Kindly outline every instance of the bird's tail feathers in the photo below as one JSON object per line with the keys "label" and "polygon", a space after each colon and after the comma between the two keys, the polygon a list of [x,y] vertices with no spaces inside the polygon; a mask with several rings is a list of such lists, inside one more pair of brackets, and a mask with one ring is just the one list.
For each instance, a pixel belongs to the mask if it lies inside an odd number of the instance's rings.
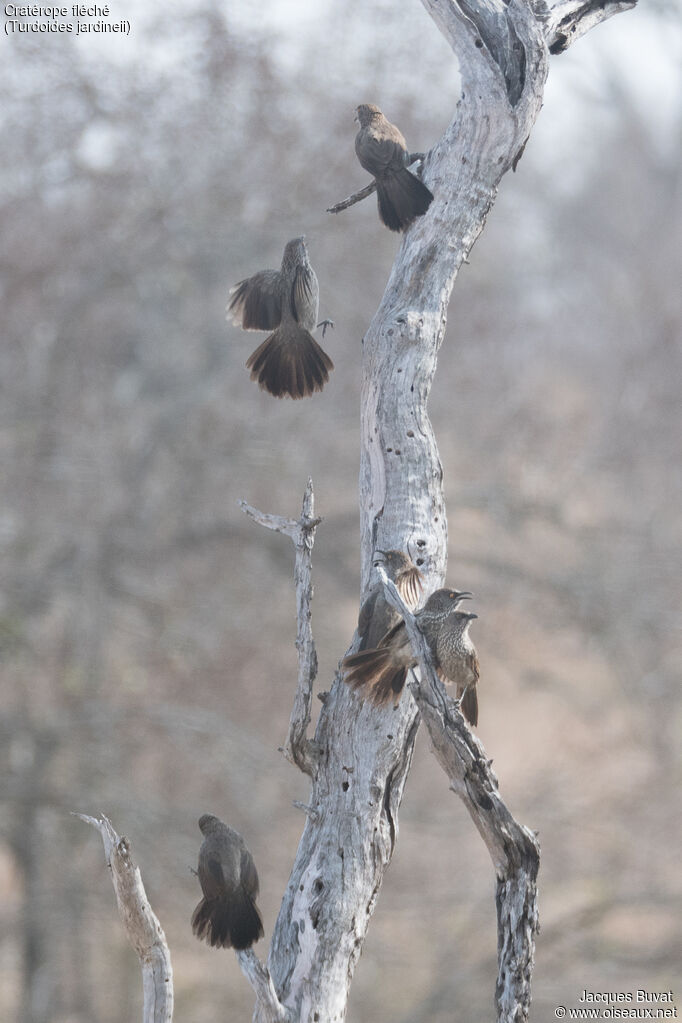
{"label": "bird's tail feathers", "polygon": [[386,648],[375,648],[347,656],[342,663],[345,672],[344,680],[355,691],[362,691],[363,696],[377,706],[386,705],[392,697],[395,704],[399,701],[407,676],[407,668],[396,665],[390,650]]}
{"label": "bird's tail feathers", "polygon": [[477,688],[475,684],[471,684],[466,689],[461,699],[461,709],[463,714],[467,720],[472,726],[476,726],[478,721],[478,709]]}
{"label": "bird's tail feathers", "polygon": [[197,906],[191,919],[193,932],[200,940],[205,940],[213,947],[233,948],[237,950],[246,949],[264,935],[261,917],[253,899],[241,885],[229,897],[211,898],[203,898]]}
{"label": "bird's tail feathers", "polygon": [[332,361],[307,330],[292,324],[285,324],[277,328],[252,354],[245,365],[251,370],[251,379],[257,381],[260,387],[276,397],[289,396],[294,399],[299,399],[322,390],[329,377],[329,373],[334,367]]}
{"label": "bird's tail feathers", "polygon": [[380,219],[390,229],[396,231],[405,230],[416,217],[425,214],[434,197],[426,185],[405,167],[399,170],[390,172],[377,179],[377,193]]}

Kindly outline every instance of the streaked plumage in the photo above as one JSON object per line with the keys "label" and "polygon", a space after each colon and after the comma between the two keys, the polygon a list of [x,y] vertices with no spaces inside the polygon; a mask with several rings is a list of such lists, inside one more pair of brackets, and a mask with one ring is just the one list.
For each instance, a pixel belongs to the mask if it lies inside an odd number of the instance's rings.
{"label": "streaked plumage", "polygon": [[[361,638],[360,650],[376,647],[390,628],[400,620],[400,614],[385,600],[383,584],[379,582],[371,589],[360,610],[358,621],[358,632]],[[408,556],[399,550],[375,551],[375,564],[382,564],[389,578],[395,583],[402,598],[411,610],[419,603],[423,587],[423,576]]]}
{"label": "streaked plumage", "polygon": [[[468,634],[469,625],[478,615],[457,610],[462,600],[471,595],[467,592],[443,588],[432,593],[423,608],[415,613],[418,626],[426,638],[437,668],[444,681],[456,684],[457,699],[462,698],[462,711],[471,725],[476,725],[478,719],[477,682],[480,675],[477,654]],[[411,646],[403,620],[389,630],[376,647],[347,656],[343,661],[344,681],[376,705],[385,705],[391,698],[397,704],[404,687],[408,670],[418,663]]]}

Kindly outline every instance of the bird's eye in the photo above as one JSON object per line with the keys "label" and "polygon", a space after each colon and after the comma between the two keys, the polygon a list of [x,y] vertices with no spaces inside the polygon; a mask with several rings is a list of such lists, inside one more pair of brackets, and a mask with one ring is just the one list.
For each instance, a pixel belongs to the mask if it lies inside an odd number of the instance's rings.
{"label": "bird's eye", "polygon": [[455,597],[455,593],[451,591],[449,594],[450,599],[454,599]]}

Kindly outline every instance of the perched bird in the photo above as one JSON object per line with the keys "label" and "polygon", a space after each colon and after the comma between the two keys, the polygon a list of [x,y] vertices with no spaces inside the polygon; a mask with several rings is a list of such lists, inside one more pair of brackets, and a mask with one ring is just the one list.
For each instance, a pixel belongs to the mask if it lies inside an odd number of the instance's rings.
{"label": "perched bird", "polygon": [[192,931],[200,940],[204,939],[212,946],[245,950],[264,935],[262,921],[255,902],[259,889],[258,876],[253,859],[241,835],[213,815],[205,814],[199,820],[198,825],[205,837],[199,853],[198,876],[204,896],[197,906],[192,917]]}
{"label": "perched bird", "polygon": [[397,127],[388,121],[378,107],[372,104],[363,104],[357,108],[356,119],[361,127],[355,138],[355,151],[360,163],[376,180],[379,214],[381,221],[391,230],[404,231],[416,217],[425,214],[434,196],[421,180],[408,170],[408,165],[413,162],[407,150],[405,139]]}
{"label": "perched bird", "polygon": [[[359,650],[369,649],[377,646],[388,630],[401,620],[398,611],[385,599],[383,583],[379,582],[371,590],[361,607],[358,619],[358,633],[361,638]],[[413,610],[418,603],[423,587],[423,578],[421,572],[412,562],[408,555],[396,550],[382,551],[376,550],[374,564],[382,564],[387,575],[395,584],[404,602]]]}
{"label": "perched bird", "polygon": [[331,320],[318,324],[319,288],[317,277],[310,263],[304,237],[290,240],[285,247],[280,270],[263,270],[237,283],[231,290],[228,311],[234,322],[245,330],[274,330],[252,354],[245,365],[251,370],[251,379],[257,381],[260,387],[277,397],[289,396],[298,399],[322,390],[333,367],[332,361],[310,333],[318,326],[323,326],[323,336]]}
{"label": "perched bird", "polygon": [[[443,588],[432,593],[423,608],[415,613],[418,626],[426,638],[437,669],[444,681],[455,684],[463,713],[471,725],[477,725],[478,705],[476,687],[479,675],[478,657],[468,634],[470,622],[478,617],[475,613],[468,613],[457,610],[462,600],[471,595],[467,592]],[[364,689],[367,697],[376,705],[383,705],[392,697],[396,705],[403,690],[408,670],[418,663],[412,649],[404,622],[402,620],[386,634],[377,647],[347,656],[342,663],[345,673],[345,681],[355,689]]]}

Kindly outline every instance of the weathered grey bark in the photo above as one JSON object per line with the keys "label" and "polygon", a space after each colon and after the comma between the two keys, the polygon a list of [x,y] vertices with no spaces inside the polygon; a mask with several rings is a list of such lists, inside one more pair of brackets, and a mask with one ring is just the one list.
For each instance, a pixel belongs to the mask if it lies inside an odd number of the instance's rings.
{"label": "weathered grey bark", "polygon": [[[396,710],[363,704],[337,677],[325,698],[313,743],[306,738],[316,662],[310,629],[310,552],[315,525],[311,499],[298,522],[244,509],[261,523],[288,534],[295,542],[299,607],[299,680],[285,753],[313,779],[304,830],[273,935],[266,971],[252,953],[240,953],[239,961],[257,993],[256,1023],[291,1021],[331,1023],[345,1019],[348,990],[398,833],[398,812],[421,712],[453,790],[464,800],[492,858],[497,878],[498,937],[497,1020],[512,1023],[527,1021],[537,915],[535,881],[539,856],[533,834],[516,823],[502,801],[486,754],[433,674],[426,650],[421,652],[425,681],[411,686]],[[447,306],[457,273],[482,229],[503,174],[516,165],[541,106],[549,52],[560,52],[595,24],[634,5],[637,0],[562,0],[551,10],[537,0],[421,0],[458,56],[463,91],[453,122],[424,160],[423,177],[435,196],[427,216],[417,219],[403,238],[382,302],[364,338],[360,491],[363,593],[371,586],[374,548],[407,550],[425,573],[427,593],[444,581],[447,549],[447,531],[439,456],[426,405],[445,328]],[[335,208],[346,208],[373,190],[368,186]],[[157,972],[148,981],[153,992],[165,980]],[[104,822],[86,818],[99,827],[105,840]],[[449,581],[463,587],[455,571]],[[421,650],[418,630],[410,633]]]}
{"label": "weathered grey bark", "polygon": [[378,573],[384,585],[387,599],[399,610],[405,621],[412,646],[420,661],[421,672],[410,687],[430,736],[436,756],[450,780],[450,787],[464,802],[491,856],[497,879],[496,902],[498,926],[498,974],[496,990],[497,1020],[514,1021],[527,1019],[531,1000],[531,979],[534,962],[535,937],[538,929],[537,878],[540,861],[539,846],[533,833],[516,822],[501,798],[496,777],[482,745],[470,730],[459,708],[459,703],[449,696],[434,667],[427,642],[419,630],[414,616],[402,600],[396,587],[380,565]]}
{"label": "weathered grey bark", "polygon": [[97,829],[100,833],[104,846],[106,860],[110,869],[120,915],[129,940],[138,956],[142,969],[144,1008],[143,1006],[143,1023],[168,1023],[173,1017],[173,977],[169,950],[163,930],[148,901],[139,870],[133,862],[128,841],[117,834],[109,820],[104,816],[96,818],[77,813],[79,818]]}
{"label": "weathered grey bark", "polygon": [[280,1023],[292,1023],[293,1018],[289,1010],[284,1007],[279,1000],[268,970],[260,961],[251,948],[235,953],[243,973],[249,981],[256,995],[258,1003],[262,1007],[268,1018]]}
{"label": "weathered grey bark", "polygon": [[293,541],[296,553],[295,564],[295,585],[297,601],[297,636],[296,643],[299,665],[297,686],[286,744],[281,749],[285,756],[307,774],[313,776],[318,749],[306,736],[311,717],[312,691],[318,668],[317,656],[311,627],[312,577],[311,559],[316,527],[322,520],[314,516],[314,504],[313,483],[309,478],[304,495],[300,520],[293,520],[259,511],[243,501],[238,502],[243,511],[264,527],[288,535]]}
{"label": "weathered grey bark", "polygon": [[[427,216],[417,219],[404,236],[380,306],[364,338],[360,494],[364,593],[371,584],[373,549],[406,549],[423,568],[427,591],[444,582],[447,538],[441,467],[426,404],[445,330],[447,305],[457,272],[483,227],[503,174],[516,164],[541,107],[550,46],[563,48],[590,26],[633,4],[562,4],[554,19],[544,4],[520,0],[422,0],[457,55],[462,79],[462,95],[452,124],[426,157],[422,178],[436,196]],[[306,824],[273,935],[268,964],[278,995],[296,1020],[333,1022],[344,1019],[348,990],[397,834],[397,815],[420,718],[414,699],[403,697],[397,710],[378,710],[359,701],[337,677],[324,702],[315,737],[319,752]],[[512,1022],[527,1020],[536,916],[535,895],[537,848],[531,833],[517,825],[502,803],[485,754],[447,702],[431,704],[432,687],[417,688],[417,698],[453,787],[465,799],[492,855],[498,879],[499,972],[496,996],[497,1019]],[[273,1019],[260,1004],[253,1018],[260,1023]],[[465,585],[454,571],[451,584]]]}
{"label": "weathered grey bark", "polygon": [[636,5],[637,0],[559,0],[559,2],[551,6],[545,30],[545,38],[551,54],[562,53],[570,45],[596,25],[616,14],[632,8]]}

